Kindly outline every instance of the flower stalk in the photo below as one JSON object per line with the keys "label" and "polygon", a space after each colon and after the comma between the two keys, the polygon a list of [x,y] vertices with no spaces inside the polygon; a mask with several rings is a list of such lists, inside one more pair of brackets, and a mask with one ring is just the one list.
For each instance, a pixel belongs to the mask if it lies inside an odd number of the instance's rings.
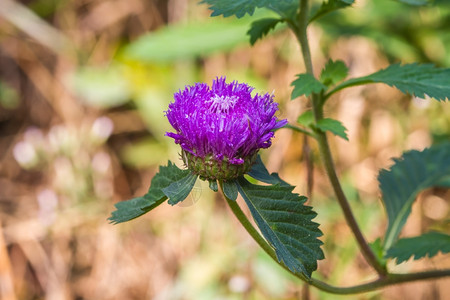
{"label": "flower stalk", "polygon": [[[319,150],[327,175],[332,186],[338,201],[343,211],[345,218],[355,237],[363,255],[368,263],[375,269],[380,276],[385,276],[387,272],[384,266],[380,264],[372,250],[368,244],[360,229],[354,216],[348,201],[343,191],[339,180],[337,176],[334,163],[327,138],[325,132],[316,131],[316,139],[318,142]],[[303,58],[307,73],[313,74],[312,62],[307,34],[308,16],[308,8],[309,10],[308,0],[300,0],[300,9],[298,22],[299,26],[295,32],[294,32],[300,44],[302,50]],[[313,93],[311,99],[315,124],[323,118],[323,107],[322,94]]]}
{"label": "flower stalk", "polygon": [[450,276],[450,270],[439,270],[405,274],[388,274],[385,276],[380,276],[374,280],[363,284],[346,287],[339,287],[328,284],[320,280],[313,278],[308,278],[304,275],[300,273],[293,273],[283,264],[278,261],[275,251],[261,235],[249,220],[236,201],[232,200],[225,196],[222,183],[219,182],[220,189],[225,199],[231,210],[241,224],[260,247],[278,264],[286,270],[301,280],[323,291],[334,294],[344,295],[361,293],[373,291],[386,286],[403,283],[424,280],[428,280]]}

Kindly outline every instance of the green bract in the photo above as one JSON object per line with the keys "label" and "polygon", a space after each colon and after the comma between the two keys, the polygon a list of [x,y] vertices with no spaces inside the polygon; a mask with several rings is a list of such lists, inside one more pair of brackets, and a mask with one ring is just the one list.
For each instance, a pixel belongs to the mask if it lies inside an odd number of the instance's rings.
{"label": "green bract", "polygon": [[228,157],[224,157],[222,160],[218,160],[213,157],[213,155],[208,155],[204,157],[198,157],[182,149],[182,158],[187,168],[192,172],[200,177],[201,179],[210,181],[221,180],[226,181],[231,180],[243,175],[248,172],[255,161],[258,153],[256,152],[251,156],[246,158],[243,164],[234,164],[230,163]]}

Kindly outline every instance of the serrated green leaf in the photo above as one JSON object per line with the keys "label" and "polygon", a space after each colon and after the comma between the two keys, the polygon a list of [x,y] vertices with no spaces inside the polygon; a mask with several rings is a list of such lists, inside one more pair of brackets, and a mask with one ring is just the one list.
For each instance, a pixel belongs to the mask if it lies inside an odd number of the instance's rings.
{"label": "serrated green leaf", "polygon": [[333,119],[329,118],[325,118],[320,120],[319,120],[316,125],[317,128],[324,132],[329,131],[335,135],[340,137],[348,141],[348,137],[346,132],[347,130],[340,121]]}
{"label": "serrated green leaf", "polygon": [[404,238],[399,240],[387,251],[386,256],[388,258],[396,258],[396,263],[399,264],[403,262],[408,260],[412,255],[415,260],[422,258],[426,256],[431,257],[435,256],[439,251],[444,254],[450,252],[450,235],[442,233],[436,232],[428,232],[420,236],[409,238]]}
{"label": "serrated green leaf", "polygon": [[323,259],[324,255],[320,247],[323,243],[318,239],[322,234],[317,224],[311,220],[317,215],[311,207],[304,205],[307,197],[292,193],[294,186],[282,186],[278,185],[266,186],[254,185],[249,182],[245,178],[241,177],[237,179],[239,193],[241,194],[250,210],[253,217],[262,234],[275,250],[278,260],[286,265],[292,272],[304,274],[305,276],[310,277],[312,272],[317,269],[317,261]]}
{"label": "serrated green leaf", "polygon": [[235,180],[230,180],[232,181],[224,181],[222,184],[223,191],[225,196],[229,199],[233,200],[234,201],[236,200],[238,195],[238,191],[237,184]]}
{"label": "serrated green leaf", "polygon": [[179,60],[194,59],[198,57],[231,50],[238,45],[247,42],[246,32],[248,27],[248,23],[240,20],[216,20],[213,22],[194,23],[184,24],[174,24],[142,36],[138,39],[127,46],[124,51],[124,58],[149,63],[165,63]]}
{"label": "serrated green leaf", "polygon": [[169,187],[172,183],[180,180],[190,174],[190,170],[181,170],[169,160],[168,166],[160,166],[159,171],[153,178],[148,192],[142,197],[138,197],[127,201],[123,201],[115,204],[116,210],[114,211],[109,219],[111,223],[116,224],[131,220],[140,216],[148,212],[163,203],[167,198],[162,189]]}
{"label": "serrated green leaf", "polygon": [[253,22],[251,23],[251,27],[247,33],[250,37],[250,44],[253,45],[255,44],[257,40],[262,38],[266,35],[267,35],[269,31],[274,29],[277,24],[282,21],[281,19],[271,18],[265,18]]}
{"label": "serrated green leaf", "polygon": [[328,0],[323,2],[319,9],[310,17],[309,22],[310,23],[314,21],[327,14],[337,10],[345,8],[352,5],[354,2],[354,0]]}
{"label": "serrated green leaf", "polygon": [[255,179],[265,183],[272,184],[278,184],[284,186],[289,186],[289,184],[284,181],[279,177],[277,173],[273,173],[269,174],[269,173],[262,161],[260,155],[258,155],[255,163],[247,174]]}
{"label": "serrated green leaf", "polygon": [[421,151],[414,150],[404,153],[400,159],[395,159],[395,164],[388,170],[382,170],[379,174],[378,179],[382,193],[382,198],[388,217],[388,227],[385,235],[384,250],[386,251],[394,244],[410,213],[412,205],[418,193],[427,188],[446,183],[441,180],[450,174],[450,143],[446,142]]}
{"label": "serrated green leaf", "polygon": [[344,62],[340,60],[334,61],[330,59],[325,66],[321,73],[320,78],[321,81],[324,85],[329,86],[333,85],[341,81],[347,77],[348,73],[348,69]]}
{"label": "serrated green leaf", "polygon": [[424,98],[427,95],[440,101],[450,98],[450,69],[438,68],[430,64],[426,64],[420,65],[415,63],[405,65],[395,64],[377,72],[367,76],[356,78],[354,78],[344,82],[334,89],[334,91],[347,87],[371,83],[384,83],[395,87],[404,93],[408,93],[418,97]]}
{"label": "serrated green leaf", "polygon": [[291,95],[291,99],[294,99],[298,97],[303,95],[308,96],[313,93],[318,93],[324,90],[327,88],[323,83],[318,80],[312,75],[308,73],[304,73],[302,74],[298,74],[297,76],[298,78],[291,83],[291,86],[294,86],[294,88]]}
{"label": "serrated green leaf", "polygon": [[162,189],[163,192],[169,199],[168,203],[171,205],[174,205],[186,199],[189,194],[193,188],[198,176],[190,172],[186,172],[186,175],[182,178],[178,180],[173,182],[167,187]]}
{"label": "serrated green leaf", "polygon": [[271,0],[204,0],[199,3],[204,3],[209,5],[209,9],[213,10],[211,16],[216,16],[223,15],[224,17],[235,16],[238,18],[244,17],[246,14],[253,15],[255,9],[260,8],[267,8],[272,10],[284,17],[290,16],[291,17],[294,15],[298,8],[298,1],[294,0],[279,0],[275,1]]}
{"label": "serrated green leaf", "polygon": [[310,110],[308,110],[301,114],[297,119],[297,123],[306,127],[309,127],[312,123],[313,125],[314,119],[313,112]]}

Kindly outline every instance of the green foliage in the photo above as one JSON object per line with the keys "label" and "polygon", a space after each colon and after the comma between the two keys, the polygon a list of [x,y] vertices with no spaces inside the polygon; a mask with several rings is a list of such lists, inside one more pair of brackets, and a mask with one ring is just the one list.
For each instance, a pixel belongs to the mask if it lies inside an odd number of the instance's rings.
{"label": "green foliage", "polygon": [[389,61],[397,61],[407,63],[413,62],[432,63],[442,67],[450,67],[450,37],[448,29],[450,25],[450,0],[434,0],[432,4],[420,7],[391,0],[378,0],[376,1],[366,1],[365,5],[352,9],[347,9],[335,14],[328,15],[317,22],[321,26],[324,33],[322,41],[323,47],[328,48],[329,44],[341,37],[358,36],[363,36],[370,39],[376,43],[378,49],[386,55]]}
{"label": "green foliage", "polygon": [[330,86],[334,85],[343,80],[347,77],[348,73],[348,69],[344,62],[339,60],[337,61],[333,61],[330,59],[327,63],[322,71],[320,76],[320,80],[324,85],[329,86]]}
{"label": "green foliage", "polygon": [[318,129],[323,132],[329,131],[335,135],[340,137],[348,141],[348,137],[346,132],[347,130],[340,121],[333,119],[329,118],[325,118],[318,121],[317,124],[314,124],[314,119],[313,112],[310,110],[305,112],[298,117],[297,122],[298,123],[306,127],[310,127],[314,129]]}
{"label": "green foliage", "polygon": [[172,182],[168,187],[162,188],[163,193],[169,198],[168,204],[174,205],[186,199],[189,194],[194,186],[198,176],[194,174],[187,170],[184,170],[185,176],[176,181]]}
{"label": "green foliage", "polygon": [[301,114],[297,119],[297,123],[298,123],[304,126],[308,127],[312,125],[314,121],[313,111],[309,110]]}
{"label": "green foliage", "polygon": [[262,39],[263,37],[267,35],[270,30],[273,30],[278,23],[283,21],[283,20],[275,18],[265,18],[258,20],[251,23],[251,27],[247,33],[250,37],[250,45],[254,45],[258,39]]}
{"label": "green foliage", "polygon": [[289,184],[284,181],[279,177],[277,173],[273,173],[269,174],[261,159],[260,155],[258,155],[255,163],[252,167],[250,171],[249,170],[248,175],[259,181],[270,184],[278,184],[284,186],[289,186]]}
{"label": "green foliage", "polygon": [[419,236],[410,238],[404,238],[397,241],[386,253],[386,257],[391,258],[396,258],[397,265],[401,263],[408,260],[413,255],[415,260],[422,258],[426,256],[431,257],[435,256],[439,251],[444,254],[450,252],[450,235],[442,233],[436,232],[429,232]]}
{"label": "green foliage", "polygon": [[324,90],[326,90],[326,86],[321,82],[315,78],[312,74],[306,73],[302,73],[304,74],[298,74],[297,76],[298,78],[291,83],[291,86],[294,86],[294,88],[291,95],[291,99],[294,99],[298,97],[303,95],[308,96],[312,94],[313,93],[318,93]]}
{"label": "green foliage", "polygon": [[377,72],[367,76],[351,79],[338,86],[335,90],[338,90],[346,87],[371,83],[384,83],[395,87],[404,93],[408,93],[423,98],[427,95],[440,101],[450,98],[450,69],[437,68],[430,64],[419,65],[414,63],[405,65],[395,64]]}
{"label": "green foliage", "polygon": [[316,214],[311,207],[303,205],[307,198],[293,193],[292,194],[293,186],[285,185],[280,185],[262,186],[249,183],[245,178],[242,177],[237,180],[239,193],[241,194],[250,210],[251,213],[262,234],[274,248],[279,262],[284,263],[293,273],[300,273],[310,277],[312,272],[317,269],[317,260],[323,259],[324,255],[320,247],[323,243],[317,238],[323,234],[318,227],[318,224],[312,221]]}
{"label": "green foliage", "polygon": [[292,17],[298,9],[298,0],[279,0],[275,1],[271,0],[204,0],[199,3],[204,3],[208,4],[210,9],[213,11],[211,16],[216,16],[223,15],[224,17],[235,16],[239,19],[247,14],[251,16],[257,8],[265,8],[270,9],[276,12],[280,15],[284,17]]}
{"label": "green foliage", "polygon": [[345,8],[352,5],[354,2],[354,0],[328,0],[323,2],[319,9],[313,14],[311,16],[309,20],[310,23],[314,21],[327,14],[337,10]]}
{"label": "green foliage", "polygon": [[431,1],[429,0],[397,0],[395,1],[401,2],[407,4],[418,6],[425,5],[431,3]]}
{"label": "green foliage", "polygon": [[218,192],[218,186],[217,181],[209,181],[209,188],[214,192]]}
{"label": "green foliage", "polygon": [[388,227],[385,236],[384,246],[385,252],[394,244],[410,213],[412,205],[418,193],[427,188],[434,186],[438,183],[446,183],[442,179],[450,175],[450,143],[448,142],[431,147],[420,152],[415,150],[404,153],[400,159],[394,159],[395,163],[390,170],[382,170],[379,174],[378,178],[383,197],[382,199],[388,216]]}
{"label": "green foliage", "polygon": [[[160,166],[159,172],[152,179],[150,187],[147,193],[142,197],[133,198],[133,199],[115,204],[116,211],[113,211],[111,217],[108,219],[114,224],[116,224],[128,221],[138,217],[148,212],[163,203],[168,197],[163,190],[169,191],[170,195],[179,198],[172,199],[172,203],[180,198],[180,195],[173,191],[174,183],[179,182],[192,175],[189,170],[182,170],[169,161],[167,166]],[[186,183],[190,183],[188,179]],[[186,195],[189,194],[190,190]]]}
{"label": "green foliage", "polygon": [[384,256],[383,244],[381,239],[379,238],[378,238],[373,242],[369,244],[369,245],[375,255],[376,258],[381,265],[386,266],[387,261],[385,257]]}
{"label": "green foliage", "polygon": [[130,87],[127,81],[123,77],[122,69],[117,63],[105,68],[85,67],[80,69],[72,75],[70,83],[77,94],[83,101],[92,106],[102,108],[107,108],[119,106],[129,101],[131,94]]}
{"label": "green foliage", "polygon": [[14,89],[7,84],[3,82],[0,81],[0,107],[2,107],[8,109],[12,109],[16,108],[19,104],[19,96],[15,89]]}
{"label": "green foliage", "polygon": [[342,124],[340,121],[333,119],[329,118],[326,118],[319,120],[316,125],[317,128],[324,132],[329,131],[335,135],[340,137],[348,141],[348,137],[346,132],[347,130]]}
{"label": "green foliage", "polygon": [[172,25],[143,36],[125,48],[124,54],[126,58],[139,61],[148,62],[157,62],[164,63],[171,62],[175,60],[184,60],[214,53],[220,51],[225,51],[230,50],[240,43],[244,43],[247,38],[245,34],[248,25],[247,22],[233,20],[235,21],[223,21]]}
{"label": "green foliage", "polygon": [[223,191],[225,196],[230,199],[234,201],[237,199],[238,193],[238,189],[235,180],[231,180],[233,181],[224,181],[222,184]]}

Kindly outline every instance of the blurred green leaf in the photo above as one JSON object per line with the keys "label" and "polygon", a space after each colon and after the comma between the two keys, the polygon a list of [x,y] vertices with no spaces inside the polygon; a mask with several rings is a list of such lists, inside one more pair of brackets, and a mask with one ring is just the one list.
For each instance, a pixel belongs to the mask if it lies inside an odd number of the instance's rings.
{"label": "blurred green leaf", "polygon": [[395,1],[401,2],[407,4],[419,6],[424,5],[431,3],[431,1],[427,0],[397,0]]}
{"label": "blurred green leaf", "polygon": [[37,1],[33,1],[27,5],[28,7],[41,17],[45,18],[50,16],[53,14],[57,13],[60,8],[67,4],[67,1],[63,0],[35,0]]}
{"label": "blurred green leaf", "polygon": [[115,204],[116,210],[112,212],[112,216],[108,219],[111,223],[116,224],[128,221],[138,217],[146,213],[160,205],[167,199],[167,195],[163,191],[163,189],[168,188],[171,184],[189,176],[192,173],[188,170],[182,170],[169,161],[167,166],[160,166],[159,172],[153,177],[149,190],[143,197],[134,198],[130,200],[119,202]]}
{"label": "blurred green leaf", "polygon": [[446,183],[441,180],[450,174],[450,142],[445,142],[431,147],[420,152],[415,150],[404,153],[400,159],[394,159],[395,163],[389,170],[381,170],[378,177],[383,197],[382,198],[388,217],[388,227],[385,235],[384,250],[390,249],[395,242],[411,211],[411,207],[419,192],[427,188]]}
{"label": "blurred green leaf", "polygon": [[298,279],[289,273],[280,268],[274,264],[272,258],[263,251],[258,251],[257,256],[251,262],[252,278],[257,286],[261,287],[269,295],[265,297],[254,297],[249,299],[264,299],[268,300],[273,299],[286,299],[286,295],[291,285],[296,283]]}
{"label": "blurred green leaf", "polygon": [[230,50],[236,46],[246,42],[247,38],[245,34],[248,26],[247,22],[232,20],[234,21],[218,21],[201,23],[181,24],[171,25],[143,36],[126,47],[123,54],[125,59],[135,60],[145,62],[154,62],[165,63],[180,60],[192,59],[197,57]]}
{"label": "blurred green leaf", "polygon": [[321,82],[317,80],[314,76],[308,73],[302,73],[304,74],[299,74],[297,75],[298,79],[294,80],[290,85],[295,87],[294,88],[291,95],[291,99],[294,99],[298,97],[303,95],[308,96],[313,93],[318,93],[324,90],[326,90],[327,87]]}
{"label": "blurred green leaf", "polygon": [[164,111],[167,110],[168,105],[173,96],[162,89],[155,87],[148,87],[137,93],[134,98],[134,102],[141,117],[154,137],[156,139],[160,141],[166,140],[164,134],[172,128],[170,124],[165,116]]}
{"label": "blurred green leaf", "polygon": [[343,80],[347,77],[348,73],[348,69],[344,62],[340,60],[334,61],[330,59],[325,66],[321,73],[320,78],[321,81],[324,85],[329,86],[333,85]]}
{"label": "blurred green leaf", "polygon": [[186,199],[189,194],[193,188],[198,176],[194,174],[190,172],[185,172],[185,176],[176,181],[172,182],[169,186],[161,189],[164,193],[169,199],[168,203],[171,205],[174,205]]}
{"label": "blurred green leaf", "polygon": [[7,84],[3,82],[0,82],[0,106],[1,106],[7,109],[13,109],[18,107],[19,103],[19,96],[15,89],[12,88]]}
{"label": "blurred green leaf", "polygon": [[117,65],[113,65],[104,68],[88,67],[84,67],[77,70],[69,79],[69,83],[77,95],[87,104],[91,106],[103,108],[108,108],[122,105],[130,100],[131,94],[130,88],[128,82],[124,78],[122,72],[121,67]]}
{"label": "blurred green leaf", "polygon": [[310,110],[303,112],[297,119],[297,123],[306,127],[310,127],[311,123],[312,125],[314,121],[314,118],[312,110]]}
{"label": "blurred green leaf", "polygon": [[377,44],[377,48],[384,53],[390,61],[434,63],[439,66],[450,67],[450,56],[446,54],[450,52],[450,33],[448,29],[450,25],[450,0],[436,0],[430,5],[419,7],[390,0],[378,0],[376,1],[369,1],[355,9],[342,10],[338,13],[328,15],[317,21],[324,31],[323,44],[327,48],[338,38],[353,36],[364,36],[369,38]]}
{"label": "blurred green leaf", "polygon": [[280,22],[283,22],[283,20],[274,18],[265,18],[258,20],[251,23],[251,27],[248,31],[247,33],[250,37],[250,45],[254,45],[258,39],[262,39],[265,35],[267,35],[269,31],[274,29],[276,25]]}
{"label": "blurred green leaf", "polygon": [[234,14],[237,18],[241,18],[248,14],[252,16],[256,8],[267,8],[272,10],[284,17],[290,16],[291,17],[294,15],[298,8],[298,0],[279,0],[275,1],[271,0],[204,0],[199,3],[204,3],[209,5],[209,9],[213,10],[211,16],[217,16],[222,15],[225,17],[233,16]]}
{"label": "blurred green leaf", "polygon": [[310,23],[331,12],[351,6],[354,2],[354,0],[328,0],[323,2],[319,9],[314,13],[312,15],[309,20]]}
{"label": "blurred green leaf", "polygon": [[395,87],[404,93],[408,93],[418,97],[425,98],[425,95],[432,97],[438,100],[438,101],[450,98],[450,69],[437,68],[430,64],[425,64],[421,65],[414,63],[405,65],[395,64],[367,76],[357,78],[353,78],[344,82],[335,88],[334,91],[340,90],[347,87],[372,83],[384,83]]}
{"label": "blurred green leaf", "polygon": [[166,143],[162,143],[153,139],[148,138],[133,143],[124,145],[120,150],[120,157],[123,162],[127,165],[139,169],[152,167],[159,164],[167,159],[168,148]]}
{"label": "blurred green leaf", "polygon": [[444,254],[450,252],[450,235],[442,233],[436,232],[429,232],[419,236],[410,238],[404,238],[399,240],[387,251],[386,256],[388,258],[396,258],[396,263],[399,264],[403,262],[408,260],[412,255],[415,260],[422,258],[426,256],[431,257],[435,256],[439,251]]}
{"label": "blurred green leaf", "polygon": [[346,132],[347,130],[340,121],[333,119],[329,118],[325,118],[320,120],[319,120],[316,125],[317,128],[324,132],[329,131],[335,135],[340,137],[348,141],[349,140]]}
{"label": "blurred green leaf", "polygon": [[317,269],[317,260],[323,259],[324,255],[320,247],[323,243],[317,238],[323,234],[318,227],[319,225],[311,220],[317,215],[310,206],[303,205],[308,198],[292,193],[293,186],[279,185],[263,186],[251,184],[243,176],[237,179],[239,193],[241,194],[250,210],[251,213],[262,234],[275,250],[278,260],[286,265],[292,272],[302,274],[310,278],[312,272]]}

